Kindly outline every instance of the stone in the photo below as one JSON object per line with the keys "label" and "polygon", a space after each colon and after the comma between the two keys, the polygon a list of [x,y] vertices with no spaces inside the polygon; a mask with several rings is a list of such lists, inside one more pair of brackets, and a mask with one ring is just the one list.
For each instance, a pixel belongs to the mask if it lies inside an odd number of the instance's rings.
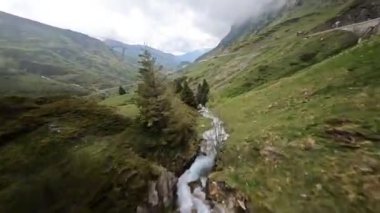
{"label": "stone", "polygon": [[139,213],[152,212],[161,212],[170,207],[174,207],[175,203],[174,193],[175,193],[177,179],[173,173],[166,170],[162,170],[157,180],[155,181],[150,181],[148,187],[148,198],[145,204],[140,206],[135,211]]}
{"label": "stone", "polygon": [[313,138],[309,137],[304,141],[303,146],[302,148],[307,151],[315,149],[315,140]]}
{"label": "stone", "polygon": [[153,207],[158,206],[159,202],[159,198],[158,193],[156,189],[156,184],[158,183],[154,182],[150,182],[149,185],[149,192],[148,201],[149,205]]}
{"label": "stone", "polygon": [[138,206],[136,210],[136,213],[149,213],[149,209],[148,211],[147,207]]}
{"label": "stone", "polygon": [[259,151],[261,152],[259,152],[261,156],[265,157],[266,160],[272,160],[276,161],[279,160],[285,156],[276,148],[272,146],[265,146],[264,148]]}
{"label": "stone", "polygon": [[157,184],[157,188],[160,199],[165,207],[167,207],[173,204],[174,202],[174,197],[173,195],[177,179],[174,174],[165,170],[165,171],[162,172],[158,180]]}

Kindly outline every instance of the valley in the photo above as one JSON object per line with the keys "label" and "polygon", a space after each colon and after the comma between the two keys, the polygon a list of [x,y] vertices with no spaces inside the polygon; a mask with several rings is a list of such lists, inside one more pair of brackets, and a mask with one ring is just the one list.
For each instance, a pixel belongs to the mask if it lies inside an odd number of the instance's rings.
{"label": "valley", "polygon": [[185,213],[260,212],[267,213],[328,212],[361,213],[380,212],[380,2],[375,0],[290,0],[233,24],[230,30],[214,49],[205,48],[177,55],[143,45],[133,45],[109,38],[101,40],[74,31],[57,28],[2,12],[0,12],[0,129],[0,169],[0,212],[178,212]]}

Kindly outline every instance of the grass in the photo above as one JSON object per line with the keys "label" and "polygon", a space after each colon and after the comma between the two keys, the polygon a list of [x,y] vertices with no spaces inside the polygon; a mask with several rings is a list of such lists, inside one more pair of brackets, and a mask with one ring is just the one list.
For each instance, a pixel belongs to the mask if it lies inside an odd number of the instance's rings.
{"label": "grass", "polygon": [[[92,92],[103,89],[130,84],[132,80],[136,77],[135,67],[125,61],[121,61],[104,43],[98,40],[82,34],[45,25],[0,12],[0,23],[2,30],[0,33],[0,75],[8,78],[9,85],[16,84],[17,88],[11,92],[0,88],[0,92],[6,95],[30,95],[39,94],[40,96],[49,95],[51,86],[52,90],[63,93],[71,92],[76,95],[80,85],[82,91]],[[42,81],[43,89],[35,86],[34,81],[42,76],[47,77],[55,81],[62,86],[58,87]],[[24,91],[31,91],[27,93]]]}
{"label": "grass", "polygon": [[308,38],[306,35],[347,9],[355,1],[345,1],[341,4],[334,1],[304,1],[304,5],[284,14],[259,33],[250,35],[234,43],[220,56],[216,56],[191,66],[183,73],[195,82],[205,77],[212,87],[211,107],[221,117],[231,135],[219,157],[218,168],[211,178],[223,181],[245,193],[251,199],[255,212],[379,212],[380,162],[379,140],[380,130],[380,114],[379,97],[380,64],[377,58],[380,54],[380,36],[375,36],[365,42],[357,44],[357,38],[349,32],[337,31]]}
{"label": "grass", "polygon": [[126,95],[120,95],[112,96],[100,102],[100,104],[114,108],[120,114],[127,117],[133,118],[137,118],[137,117],[139,113],[138,109],[134,102],[134,98],[133,95],[129,94],[124,94]]}
{"label": "grass", "polygon": [[[9,97],[1,99],[0,104],[1,121],[0,130],[0,201],[0,212],[130,212],[135,211],[137,205],[145,200],[149,180],[155,180],[162,169],[158,164],[143,158],[137,154],[133,149],[134,138],[138,136],[131,134],[137,132],[139,128],[135,126],[133,118],[116,114],[108,108],[91,102],[78,99],[59,97],[32,99],[28,98]],[[155,140],[139,133],[138,137],[142,140]]]}
{"label": "grass", "polygon": [[[135,93],[129,94],[112,96],[100,102],[100,104],[109,107],[122,116],[134,119],[137,126],[137,128],[130,128],[125,131],[123,135],[129,137],[130,143],[134,150],[141,156],[154,162],[157,162],[179,175],[183,172],[184,164],[185,166],[197,151],[198,147],[198,140],[193,140],[188,144],[170,144],[166,142],[162,136],[155,134],[150,134],[140,126],[138,126],[139,120],[139,110],[135,102]],[[186,120],[195,117],[189,114],[196,113],[186,105],[174,98],[172,103],[177,113],[171,116],[181,117],[177,121],[186,122],[190,122]],[[206,119],[198,119],[197,122],[202,123],[206,123]],[[181,127],[181,123],[175,124],[176,127]],[[203,133],[200,128],[197,132]],[[197,136],[201,139],[201,134]],[[210,126],[206,125],[202,128]]]}
{"label": "grass", "polygon": [[[0,99],[0,179],[0,212],[135,212],[138,205],[146,202],[149,182],[157,179],[164,169],[171,171],[179,175],[196,152],[198,140],[194,140],[186,146],[175,144],[166,144],[162,136],[147,132],[138,122],[139,112],[134,103],[133,95],[126,94],[122,96],[113,96],[98,103],[88,100],[63,96],[34,98],[18,97],[5,97]],[[176,116],[188,117],[187,113],[195,113],[180,102],[176,102],[179,106]]]}
{"label": "grass", "polygon": [[32,96],[37,97],[42,95],[45,96],[70,95],[68,94],[84,95],[88,93],[88,90],[81,87],[78,87],[51,79],[42,78],[41,76],[25,73],[23,74],[0,74],[0,88],[1,96],[12,96],[17,95],[28,96]]}
{"label": "grass", "polygon": [[251,64],[250,68],[231,82],[231,86],[228,86],[224,93],[227,96],[232,97],[243,93],[267,83],[291,75],[304,68],[324,60],[329,57],[338,53],[347,48],[354,46],[357,42],[357,38],[353,33],[341,31],[337,31],[324,35],[307,39],[298,39],[291,43],[284,43],[272,48],[267,52],[259,56],[262,60],[255,60],[255,63]]}
{"label": "grass", "polygon": [[[231,136],[221,156],[221,165],[223,171],[216,175],[242,190],[250,196],[253,202],[274,212],[319,212],[323,211],[344,212],[375,212],[379,210],[377,191],[379,184],[380,158],[378,145],[380,130],[380,107],[378,103],[380,91],[378,83],[380,66],[377,59],[380,54],[380,37],[372,40],[330,59],[260,89],[254,90],[215,106],[215,108],[227,125]],[[331,130],[340,130],[342,135],[331,134]],[[277,151],[265,153],[269,146]]]}
{"label": "grass", "polygon": [[[231,45],[224,53],[205,60],[197,64],[193,64],[186,69],[183,74],[187,76],[195,82],[199,81],[205,78],[209,81],[212,86],[214,97],[218,99],[223,96],[231,97],[241,94],[265,83],[286,76],[325,59],[354,44],[355,36],[347,32],[334,32],[329,35],[322,35],[318,37],[309,39],[304,39],[305,35],[297,36],[297,32],[301,32],[306,33],[312,31],[314,27],[332,18],[344,8],[351,4],[351,1],[346,1],[342,4],[338,4],[334,1],[318,1],[320,2],[305,1],[304,5],[296,8],[289,12],[277,18],[274,22],[257,34],[248,35]],[[318,56],[309,61],[302,61],[300,57],[305,54],[311,53],[310,51]]]}

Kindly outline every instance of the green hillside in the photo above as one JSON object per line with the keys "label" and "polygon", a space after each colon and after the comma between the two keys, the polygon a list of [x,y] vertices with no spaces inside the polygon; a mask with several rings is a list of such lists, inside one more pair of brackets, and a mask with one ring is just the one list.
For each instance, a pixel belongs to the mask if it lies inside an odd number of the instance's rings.
{"label": "green hillside", "polygon": [[[156,181],[163,171],[170,171],[176,174],[181,173],[185,165],[193,156],[197,149],[195,140],[190,142],[188,147],[178,147],[168,144],[162,147],[164,140],[160,135],[148,133],[138,121],[139,112],[132,97],[128,95],[111,97],[99,103],[80,98],[60,97],[27,98],[21,97],[12,97],[0,98],[0,173],[0,212],[135,212],[137,207],[147,201],[150,181]],[[188,108],[181,104],[181,110]],[[167,194],[173,193],[168,190]]]}
{"label": "green hillside", "polygon": [[[0,213],[49,212],[178,212],[177,187],[185,193],[188,187],[178,187],[175,180],[183,173],[190,191],[213,209],[215,204],[232,204],[243,212],[274,213],[318,213],[322,212],[355,213],[380,213],[380,26],[366,28],[363,33],[339,29],[343,25],[358,23],[380,17],[380,0],[289,0],[283,8],[269,11],[234,26],[218,46],[179,72],[164,77],[148,53],[144,55],[138,72],[136,55],[140,50],[140,46],[125,45],[132,49],[121,59],[119,50],[112,49],[116,41],[103,42],[86,35],[54,27],[0,12]],[[198,116],[190,88],[194,88],[197,100],[202,100],[210,87],[209,108],[223,123]],[[220,139],[221,125],[225,127],[229,137],[218,154],[215,169],[213,164],[215,139]],[[202,179],[189,182],[197,175],[209,177],[204,191],[206,198],[199,191]],[[173,66],[173,56],[164,54],[162,60]],[[211,124],[215,128],[205,134],[206,138],[200,139]],[[127,94],[117,92],[122,84]]]}
{"label": "green hillside", "polygon": [[99,89],[103,89],[117,86],[123,84],[129,84],[134,77],[136,68],[121,60],[102,42],[86,35],[67,30],[56,28],[1,12],[0,13],[0,86],[0,92],[4,95],[22,95],[77,94],[85,94]]}
{"label": "green hillside", "polygon": [[139,56],[141,54],[142,50],[147,49],[155,58],[157,63],[163,66],[163,71],[170,72],[176,71],[178,69],[181,62],[180,58],[172,54],[163,52],[157,49],[142,45],[131,45],[127,44],[117,41],[109,39],[108,39],[103,42],[109,47],[112,48],[115,53],[119,55],[119,57],[123,57],[123,50],[124,52],[124,60],[134,63],[136,67],[138,66]]}
{"label": "green hillside", "polygon": [[[197,63],[190,66],[184,73],[195,83],[205,78],[211,83],[213,96],[211,106],[224,121],[231,135],[219,157],[218,168],[212,178],[218,180],[223,180],[247,194],[258,212],[380,212],[380,154],[380,108],[379,104],[380,96],[380,63],[378,59],[380,55],[380,35],[375,35],[357,45],[359,38],[354,33],[340,30],[312,36],[322,26],[326,26],[338,17],[358,17],[366,11],[371,15],[377,14],[380,18],[379,1],[317,1],[298,1],[297,6],[283,13],[262,29],[239,38],[223,49],[222,53],[207,56]],[[363,20],[352,18],[349,24]],[[211,52],[217,53],[218,49]]]}
{"label": "green hillside", "polygon": [[162,72],[170,73],[175,72],[181,69],[185,65],[194,61],[200,56],[209,51],[209,49],[202,49],[189,52],[182,55],[175,55],[168,53],[162,51],[148,46],[140,45],[134,45],[126,44],[122,42],[110,39],[107,39],[103,42],[109,47],[121,58],[133,64],[138,67],[139,56],[144,49],[148,50],[153,56],[156,60],[157,64],[164,66]]}

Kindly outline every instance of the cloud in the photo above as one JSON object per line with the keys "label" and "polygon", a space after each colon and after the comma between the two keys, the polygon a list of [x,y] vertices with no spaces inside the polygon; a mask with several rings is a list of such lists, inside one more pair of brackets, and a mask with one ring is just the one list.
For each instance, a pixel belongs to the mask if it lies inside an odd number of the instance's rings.
{"label": "cloud", "polygon": [[252,16],[260,15],[263,11],[283,5],[286,0],[159,0],[67,0],[63,1],[53,0],[0,0],[0,10],[55,26],[75,30],[100,38],[111,38],[132,44],[147,44],[153,47],[172,53],[181,53],[198,49],[214,47],[227,34],[232,24]]}

